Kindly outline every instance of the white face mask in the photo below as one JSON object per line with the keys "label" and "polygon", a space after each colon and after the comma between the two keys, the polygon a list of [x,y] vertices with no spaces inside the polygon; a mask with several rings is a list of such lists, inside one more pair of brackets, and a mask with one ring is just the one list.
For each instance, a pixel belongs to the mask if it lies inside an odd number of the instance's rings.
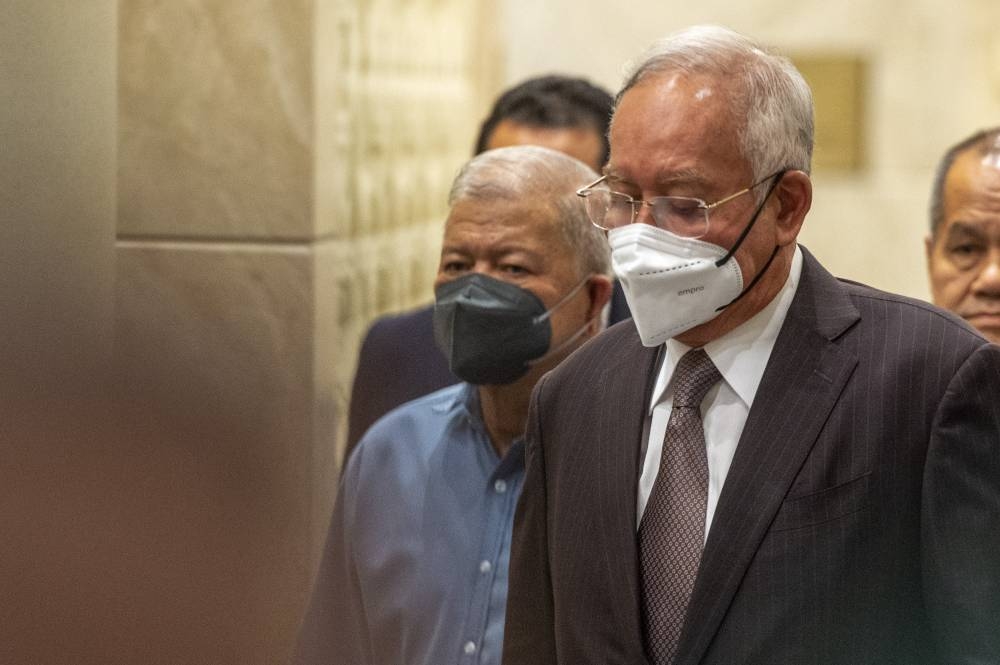
{"label": "white face mask", "polygon": [[[742,272],[737,262],[725,248],[700,240],[683,238],[648,224],[635,223],[608,231],[608,238],[612,251],[612,266],[623,287],[637,329],[644,346],[654,347],[683,332],[713,319],[729,304],[741,295],[743,288]],[[729,260],[717,265],[728,256]]]}

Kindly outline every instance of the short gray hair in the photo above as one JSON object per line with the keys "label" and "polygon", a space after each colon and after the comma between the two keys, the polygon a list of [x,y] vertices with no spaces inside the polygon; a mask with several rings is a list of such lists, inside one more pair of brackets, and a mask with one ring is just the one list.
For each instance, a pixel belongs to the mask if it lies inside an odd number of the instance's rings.
{"label": "short gray hair", "polygon": [[972,149],[978,149],[980,155],[984,156],[1000,142],[1000,126],[979,130],[951,147],[942,158],[936,170],[932,187],[930,206],[930,228],[931,236],[935,237],[944,219],[944,198],[945,184],[950,170],[960,155]]}
{"label": "short gray hair", "polygon": [[606,275],[611,275],[609,246],[603,232],[592,224],[587,214],[583,199],[575,194],[576,190],[597,178],[597,174],[585,164],[561,152],[539,146],[520,145],[491,150],[478,155],[464,165],[453,183],[448,200],[450,206],[461,200],[473,200],[480,201],[532,199],[550,208],[566,242],[567,247],[576,257],[581,275],[596,273]]}
{"label": "short gray hair", "polygon": [[781,169],[797,169],[809,173],[814,140],[813,102],[809,86],[790,60],[738,33],[720,26],[705,25],[692,27],[655,42],[631,69],[621,90],[616,97],[616,106],[626,92],[650,76],[674,72],[705,75],[736,83],[736,97],[730,101],[732,117],[738,120],[737,138],[745,160],[750,164],[755,182]]}

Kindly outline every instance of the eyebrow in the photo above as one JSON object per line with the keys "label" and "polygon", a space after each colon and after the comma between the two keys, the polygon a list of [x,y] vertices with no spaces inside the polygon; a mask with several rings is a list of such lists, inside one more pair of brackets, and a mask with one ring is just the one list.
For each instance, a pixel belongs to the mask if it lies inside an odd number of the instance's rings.
{"label": "eyebrow", "polygon": [[949,224],[946,235],[949,237],[959,234],[963,234],[972,236],[978,239],[984,239],[987,235],[980,227],[974,224],[962,221],[954,221]]}
{"label": "eyebrow", "polygon": [[[682,169],[675,171],[663,172],[656,175],[654,182],[657,187],[664,188],[671,186],[692,184],[697,185],[708,185],[709,181],[702,173],[694,169]],[[635,182],[617,173],[615,169],[609,165],[602,168],[602,173],[608,182],[615,182],[634,186]]]}
{"label": "eyebrow", "polygon": [[[528,247],[518,243],[517,239],[507,243],[490,248],[487,253],[492,259],[500,258],[517,253],[524,254],[533,257],[545,258],[545,253]],[[451,254],[468,255],[473,253],[465,245],[450,244],[442,246],[441,255]]]}

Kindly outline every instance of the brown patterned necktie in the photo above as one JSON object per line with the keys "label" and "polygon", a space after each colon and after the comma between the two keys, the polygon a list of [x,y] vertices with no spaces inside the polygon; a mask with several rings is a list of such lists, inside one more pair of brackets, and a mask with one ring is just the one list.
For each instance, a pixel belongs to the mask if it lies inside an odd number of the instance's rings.
{"label": "brown patterned necktie", "polygon": [[700,405],[706,393],[722,377],[703,349],[692,349],[681,358],[675,370],[673,404],[666,430],[658,474],[644,512],[638,533],[639,563],[646,651],[654,665],[670,665],[673,660],[700,562],[703,547],[708,486],[708,465]]}

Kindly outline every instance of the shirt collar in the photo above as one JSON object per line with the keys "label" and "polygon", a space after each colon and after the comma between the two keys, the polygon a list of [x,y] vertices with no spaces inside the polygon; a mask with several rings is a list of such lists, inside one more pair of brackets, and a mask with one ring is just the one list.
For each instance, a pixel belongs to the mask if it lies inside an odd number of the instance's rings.
{"label": "shirt collar", "polygon": [[[789,274],[783,286],[768,305],[744,323],[703,347],[723,378],[749,409],[752,403],[777,337],[798,287],[803,262],[801,249],[796,245]],[[673,339],[668,339],[661,354],[661,363],[649,406],[649,412],[664,399],[675,368],[680,359],[691,347]]]}
{"label": "shirt collar", "polygon": [[460,412],[464,415],[466,420],[476,431],[486,435],[486,430],[481,413],[479,394],[477,386],[463,381],[453,393],[451,400],[439,402],[433,406],[434,410],[441,413],[454,412]]}
{"label": "shirt collar", "polygon": [[[490,442],[489,435],[482,417],[478,386],[463,381],[451,400],[437,405],[433,408],[442,412],[451,411],[462,411],[469,425],[479,434],[484,446],[496,457],[496,452]],[[506,475],[524,467],[524,434],[514,440],[500,464],[497,471],[502,475]]]}
{"label": "shirt collar", "polygon": [[466,382],[460,384],[459,389],[454,392],[450,401],[442,402],[435,405],[434,409],[439,412],[445,412],[459,409],[464,411],[469,417],[481,423],[479,403],[479,397],[477,387]]}

